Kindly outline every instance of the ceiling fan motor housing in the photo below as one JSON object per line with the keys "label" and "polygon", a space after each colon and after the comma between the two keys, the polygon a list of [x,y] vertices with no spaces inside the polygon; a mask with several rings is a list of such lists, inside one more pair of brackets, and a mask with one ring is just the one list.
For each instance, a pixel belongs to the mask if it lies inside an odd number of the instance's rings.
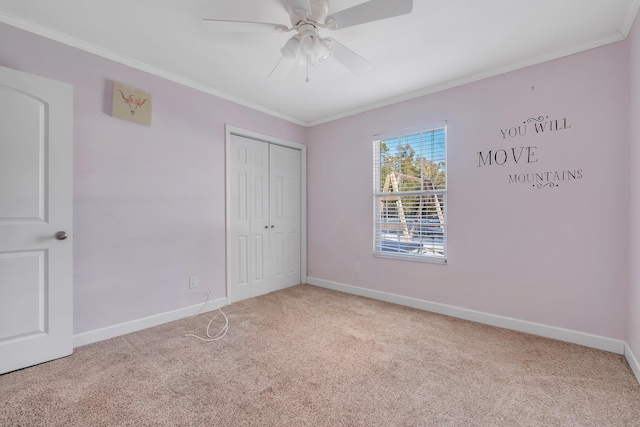
{"label": "ceiling fan motor housing", "polygon": [[293,27],[297,26],[300,22],[305,20],[317,23],[324,24],[329,11],[329,4],[328,0],[309,0],[310,12],[307,16],[305,10],[296,7],[296,1],[289,0],[287,7],[287,11],[290,15],[291,23]]}

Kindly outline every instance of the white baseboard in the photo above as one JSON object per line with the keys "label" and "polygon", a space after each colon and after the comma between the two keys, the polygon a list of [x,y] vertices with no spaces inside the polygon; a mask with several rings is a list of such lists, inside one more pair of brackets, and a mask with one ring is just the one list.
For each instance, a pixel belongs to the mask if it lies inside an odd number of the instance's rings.
{"label": "white baseboard", "polygon": [[74,335],[73,340],[73,344],[74,348],[104,340],[127,334],[188,317],[192,316],[197,313],[203,313],[217,309],[216,304],[219,308],[228,305],[226,296],[225,298],[216,299],[215,303],[210,301],[205,304],[199,304],[131,321]]}
{"label": "white baseboard", "polygon": [[590,334],[541,324],[462,308],[374,290],[309,277],[307,282],[312,285],[356,295],[393,303],[475,322],[531,334],[577,344],[622,355],[625,354],[625,341]]}
{"label": "white baseboard", "polygon": [[639,384],[640,382],[640,364],[628,343],[625,343],[625,351],[624,355],[636,378]]}

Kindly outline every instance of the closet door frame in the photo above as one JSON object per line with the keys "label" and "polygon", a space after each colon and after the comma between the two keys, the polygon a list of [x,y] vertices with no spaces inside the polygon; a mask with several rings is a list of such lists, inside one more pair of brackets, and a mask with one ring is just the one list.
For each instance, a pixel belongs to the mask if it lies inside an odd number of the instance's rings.
{"label": "closet door frame", "polygon": [[230,254],[231,252],[229,234],[230,225],[229,220],[231,216],[230,211],[230,198],[232,191],[230,183],[229,175],[231,160],[231,135],[235,135],[285,147],[299,150],[301,154],[300,159],[300,261],[300,283],[307,284],[307,193],[306,170],[306,146],[298,143],[267,135],[244,129],[231,125],[225,124],[225,193],[226,231],[226,268],[225,277],[228,303],[232,303],[237,301],[232,294],[231,286],[229,279]]}

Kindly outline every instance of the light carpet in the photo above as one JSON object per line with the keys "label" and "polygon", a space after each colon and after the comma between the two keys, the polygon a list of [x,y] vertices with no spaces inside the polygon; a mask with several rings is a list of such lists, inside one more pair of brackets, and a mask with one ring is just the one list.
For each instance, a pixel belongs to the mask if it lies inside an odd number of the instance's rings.
{"label": "light carpet", "polygon": [[183,336],[188,333],[203,334],[212,312],[78,348],[72,356],[0,376],[0,426],[552,426],[640,426],[640,387],[623,356],[306,285],[302,285],[234,304],[225,308],[231,325],[226,338],[209,344]]}

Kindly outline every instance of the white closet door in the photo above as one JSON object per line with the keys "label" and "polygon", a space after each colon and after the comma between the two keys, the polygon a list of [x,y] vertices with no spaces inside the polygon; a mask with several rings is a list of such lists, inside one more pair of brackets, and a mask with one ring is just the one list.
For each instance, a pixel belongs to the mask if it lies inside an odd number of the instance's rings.
{"label": "white closet door", "polygon": [[296,285],[300,283],[300,266],[301,262],[300,243],[301,220],[300,203],[301,190],[300,185],[300,151],[293,149],[275,145],[271,145],[270,150],[270,211],[271,233],[270,237],[271,281],[271,290],[277,290]]}
{"label": "white closet door", "polygon": [[[71,354],[73,349],[73,297],[72,246],[73,94],[71,85],[0,67],[0,374]],[[55,236],[63,230],[69,237],[62,234]]]}
{"label": "white closet door", "polygon": [[229,303],[299,284],[301,279],[301,210],[301,155],[300,150],[284,147],[232,134],[229,140],[227,156],[227,214],[227,274]]}
{"label": "white closet door", "polygon": [[269,186],[269,147],[266,143],[232,134],[230,144],[230,161],[228,174],[230,194],[228,196],[228,236],[229,240],[227,258],[229,289],[228,299],[232,302],[242,300],[269,292]]}

